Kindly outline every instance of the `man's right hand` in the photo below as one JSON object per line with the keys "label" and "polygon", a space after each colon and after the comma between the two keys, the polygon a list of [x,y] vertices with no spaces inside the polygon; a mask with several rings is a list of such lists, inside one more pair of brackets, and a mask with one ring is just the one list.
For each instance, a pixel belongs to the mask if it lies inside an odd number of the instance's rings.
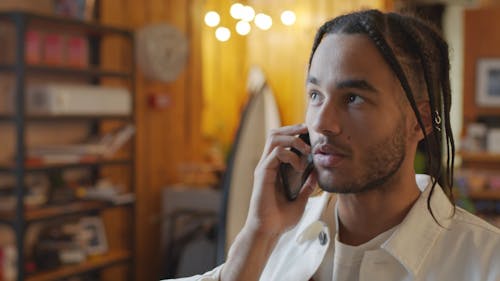
{"label": "man's right hand", "polygon": [[278,235],[297,224],[302,215],[309,196],[315,186],[315,174],[311,175],[298,197],[295,201],[288,201],[284,195],[282,190],[277,186],[279,166],[282,162],[291,164],[296,171],[304,171],[307,164],[289,149],[293,147],[306,155],[311,152],[311,147],[296,136],[307,132],[307,127],[301,124],[292,126],[282,127],[272,131],[267,140],[263,153],[254,173],[254,182],[249,211],[245,227],[249,227],[257,231],[262,235],[268,235],[273,236]]}
{"label": "man's right hand", "polygon": [[237,280],[258,280],[261,273],[279,237],[286,231],[296,225],[302,216],[307,200],[316,185],[316,173],[312,173],[295,201],[288,201],[283,192],[277,186],[277,180],[279,167],[282,162],[289,163],[298,171],[304,171],[306,164],[289,148],[293,147],[304,154],[308,154],[312,151],[309,146],[296,136],[307,132],[307,127],[303,124],[283,127],[273,130],[268,137],[263,153],[254,173],[254,182],[248,215],[244,226],[236,238],[232,246],[222,272],[222,281]]}

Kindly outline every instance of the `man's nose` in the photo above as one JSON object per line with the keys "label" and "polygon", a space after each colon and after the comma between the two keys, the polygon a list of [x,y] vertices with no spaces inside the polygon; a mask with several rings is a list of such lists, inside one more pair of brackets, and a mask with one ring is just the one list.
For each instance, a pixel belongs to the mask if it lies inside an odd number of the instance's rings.
{"label": "man's nose", "polygon": [[339,135],[342,131],[340,111],[333,104],[327,104],[309,116],[311,119],[310,128],[318,133],[325,135]]}

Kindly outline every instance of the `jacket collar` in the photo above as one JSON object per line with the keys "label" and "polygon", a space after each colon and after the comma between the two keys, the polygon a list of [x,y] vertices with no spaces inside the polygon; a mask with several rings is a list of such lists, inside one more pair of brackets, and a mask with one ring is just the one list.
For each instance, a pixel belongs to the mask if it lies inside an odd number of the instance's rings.
{"label": "jacket collar", "polygon": [[296,227],[297,228],[296,232],[295,241],[300,244],[306,241],[316,239],[318,234],[321,230],[323,223],[321,219],[323,215],[325,210],[329,204],[332,194],[327,192],[322,192],[319,196],[311,197],[308,202],[306,206],[304,211],[303,216]]}
{"label": "jacket collar", "polygon": [[[431,200],[431,208],[435,217],[439,224],[434,220],[427,207],[427,198],[429,197],[432,183],[429,175],[416,175],[416,181],[418,186],[421,191],[421,195],[392,235],[381,247],[384,250],[394,257],[412,276],[417,276],[423,262],[442,232],[449,227],[454,208],[440,186],[436,184]],[[316,239],[319,229],[313,225],[319,221],[317,220],[328,222],[330,231],[334,236],[337,231],[336,218],[336,205],[334,213],[327,214],[329,204],[336,204],[335,195],[324,191],[320,196],[311,198],[306,206],[306,210],[302,219],[297,228],[296,241],[300,244],[308,240]],[[332,262],[331,258],[322,262],[328,264]]]}
{"label": "jacket collar", "polygon": [[431,209],[435,217],[439,224],[433,218],[427,207],[427,198],[429,197],[432,183],[430,177],[426,175],[417,175],[416,180],[422,194],[393,234],[381,247],[398,260],[413,276],[417,276],[423,262],[443,230],[449,226],[453,212],[453,205],[451,204],[440,186],[436,184],[430,203]]}

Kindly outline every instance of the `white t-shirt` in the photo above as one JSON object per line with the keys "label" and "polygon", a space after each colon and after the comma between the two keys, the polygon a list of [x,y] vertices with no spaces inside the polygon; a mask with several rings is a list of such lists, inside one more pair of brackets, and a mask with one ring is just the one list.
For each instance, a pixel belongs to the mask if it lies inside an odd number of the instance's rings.
{"label": "white t-shirt", "polygon": [[365,243],[358,246],[350,246],[339,241],[338,237],[338,233],[335,235],[334,246],[335,251],[334,256],[332,281],[350,281],[359,280],[359,275],[361,263],[364,255],[366,251],[378,249],[384,242],[388,240],[397,227],[396,226],[382,233]]}

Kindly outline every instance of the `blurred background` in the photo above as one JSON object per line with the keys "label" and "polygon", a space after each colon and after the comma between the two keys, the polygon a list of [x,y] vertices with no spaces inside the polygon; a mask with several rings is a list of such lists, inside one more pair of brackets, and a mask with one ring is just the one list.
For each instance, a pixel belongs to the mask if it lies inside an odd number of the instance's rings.
{"label": "blurred background", "polygon": [[[457,204],[499,226],[500,200],[500,0],[256,0],[240,1],[218,0],[1,0],[0,8],[0,222],[0,280],[158,280],[162,278],[187,276],[203,272],[222,262],[228,247],[246,216],[253,172],[260,155],[267,130],[273,127],[303,122],[306,102],[304,91],[307,64],[316,29],[326,20],[350,11],[371,8],[387,11],[410,11],[435,23],[442,31],[450,46],[452,94],[452,125],[457,147],[455,181]],[[424,147],[415,162],[417,172],[426,172]]]}

